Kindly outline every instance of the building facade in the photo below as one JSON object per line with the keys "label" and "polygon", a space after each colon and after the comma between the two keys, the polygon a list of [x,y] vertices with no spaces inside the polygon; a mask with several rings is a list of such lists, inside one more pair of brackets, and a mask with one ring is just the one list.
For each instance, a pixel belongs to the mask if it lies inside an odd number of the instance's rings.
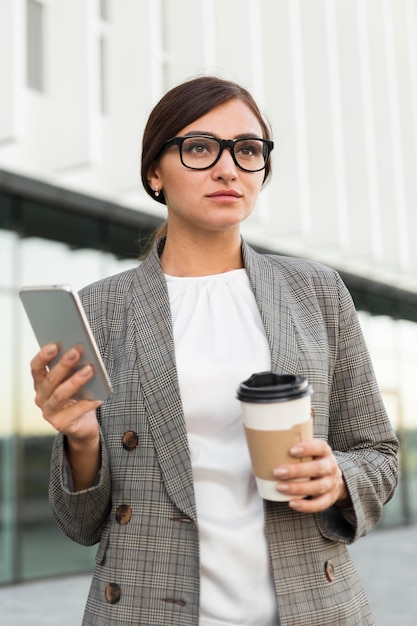
{"label": "building facade", "polygon": [[18,299],[18,288],[25,284],[70,283],[77,287],[135,264],[143,243],[164,216],[164,209],[141,190],[139,171],[141,133],[150,109],[167,89],[190,77],[209,72],[240,82],[250,89],[271,122],[275,141],[273,178],[263,192],[255,214],[242,226],[245,239],[260,249],[316,259],[339,269],[355,299],[386,403],[402,442],[400,487],[385,513],[383,525],[417,522],[417,426],[413,398],[417,369],[417,248],[413,243],[417,227],[417,8],[415,0],[144,0],[2,0],[0,7],[0,324],[0,379],[2,402],[0,426],[0,583],[90,569],[95,551],[74,545],[57,531],[47,506],[48,459],[53,433],[34,406],[29,362],[37,347]]}

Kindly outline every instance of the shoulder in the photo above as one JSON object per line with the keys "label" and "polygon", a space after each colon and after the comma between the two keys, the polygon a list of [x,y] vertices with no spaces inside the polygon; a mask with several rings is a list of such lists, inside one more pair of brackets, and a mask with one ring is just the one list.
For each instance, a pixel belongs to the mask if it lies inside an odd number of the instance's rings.
{"label": "shoulder", "polygon": [[104,293],[110,296],[128,292],[130,289],[137,273],[138,268],[132,268],[123,272],[101,279],[82,288],[79,292],[80,297],[83,302],[98,297],[102,297]]}
{"label": "shoulder", "polygon": [[300,274],[307,277],[310,276],[330,276],[334,277],[337,273],[335,269],[321,263],[315,261],[302,258],[271,254],[263,254],[263,257],[273,266],[279,269],[284,273],[289,275]]}
{"label": "shoulder", "polygon": [[313,260],[270,253],[258,253],[249,248],[254,257],[255,262],[272,272],[280,280],[281,284],[286,284],[290,290],[310,289],[337,292],[344,286],[337,270],[319,262]]}
{"label": "shoulder", "polygon": [[321,263],[315,261],[299,258],[269,254],[265,255],[265,257],[275,271],[279,272],[282,278],[289,284],[299,288],[303,284],[325,289],[338,291],[343,283],[337,270]]}
{"label": "shoulder", "polygon": [[334,313],[339,307],[350,309],[354,306],[350,293],[343,282],[337,270],[319,262],[312,260],[269,253],[258,253],[245,243],[244,248],[244,255],[248,262],[249,271],[253,274],[253,290],[258,290],[259,285],[268,280],[275,295],[278,285],[282,297],[292,306],[301,310],[314,309],[318,306],[322,310],[330,310]]}

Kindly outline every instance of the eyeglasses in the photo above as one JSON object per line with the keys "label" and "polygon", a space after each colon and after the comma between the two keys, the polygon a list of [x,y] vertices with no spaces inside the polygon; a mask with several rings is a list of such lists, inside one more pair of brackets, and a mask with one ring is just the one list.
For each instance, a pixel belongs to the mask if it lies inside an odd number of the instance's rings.
{"label": "eyeglasses", "polygon": [[250,172],[256,172],[265,169],[271,152],[274,146],[273,141],[262,139],[255,137],[247,137],[242,139],[224,140],[208,135],[188,135],[186,136],[172,138],[165,143],[164,150],[176,144],[179,148],[181,163],[187,168],[195,170],[202,170],[209,169],[217,163],[221,156],[225,148],[229,149],[234,162],[240,169]]}

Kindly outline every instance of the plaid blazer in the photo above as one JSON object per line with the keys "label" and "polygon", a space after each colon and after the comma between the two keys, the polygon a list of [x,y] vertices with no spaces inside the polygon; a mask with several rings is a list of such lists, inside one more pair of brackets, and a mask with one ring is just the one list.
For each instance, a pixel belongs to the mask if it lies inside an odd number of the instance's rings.
{"label": "plaid blazer", "polygon": [[[56,438],[52,454],[50,500],[58,524],[72,540],[88,546],[100,541],[83,626],[199,626],[199,542],[191,463],[177,377],[169,299],[156,245],[148,258],[136,268],[98,282],[81,291],[82,300],[114,387],[113,398],[102,405],[98,413],[102,440],[102,467],[94,487],[74,494],[61,434]],[[384,408],[351,298],[336,271],[313,262],[257,253],[242,242],[244,262],[270,344],[272,369],[278,373],[296,373],[307,376],[314,388],[315,436],[327,440],[336,454],[354,506],[343,511],[334,507],[313,516],[291,511],[285,503],[265,502],[266,530],[281,626],[361,626],[375,623],[346,545],[370,531],[380,518],[383,505],[392,495],[397,482],[397,441]]]}

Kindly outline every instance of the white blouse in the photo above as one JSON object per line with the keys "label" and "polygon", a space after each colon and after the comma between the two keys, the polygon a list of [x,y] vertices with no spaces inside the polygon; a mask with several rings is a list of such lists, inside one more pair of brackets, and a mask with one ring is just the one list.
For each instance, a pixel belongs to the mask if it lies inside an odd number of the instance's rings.
{"label": "white blouse", "polygon": [[166,277],[172,313],[177,370],[188,435],[193,472],[199,529],[201,574],[200,626],[276,626],[278,622],[275,593],[273,586],[264,528],[263,502],[257,492],[243,429],[239,401],[235,398],[238,384],[253,373],[270,369],[270,352],[261,319],[245,269],[220,274],[200,277]]}

